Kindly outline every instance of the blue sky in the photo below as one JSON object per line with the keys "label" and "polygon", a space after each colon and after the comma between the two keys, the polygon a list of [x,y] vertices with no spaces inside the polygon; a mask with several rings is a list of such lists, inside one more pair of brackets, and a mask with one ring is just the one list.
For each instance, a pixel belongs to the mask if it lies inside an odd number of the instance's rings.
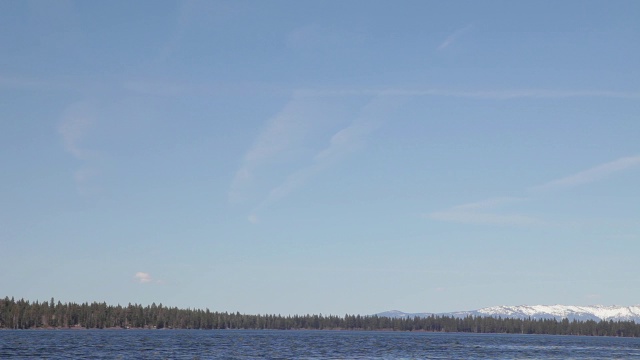
{"label": "blue sky", "polygon": [[640,1],[399,1],[210,1],[172,2],[0,1],[0,295],[37,300],[132,302],[250,313],[307,314],[373,313],[391,309],[432,312],[466,310],[501,304],[638,304],[640,285],[636,271],[640,240]]}

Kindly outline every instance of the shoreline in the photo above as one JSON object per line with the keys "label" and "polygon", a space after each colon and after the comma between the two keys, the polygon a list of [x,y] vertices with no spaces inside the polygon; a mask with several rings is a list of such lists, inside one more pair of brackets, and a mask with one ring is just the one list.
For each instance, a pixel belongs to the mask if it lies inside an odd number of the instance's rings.
{"label": "shoreline", "polygon": [[129,328],[116,327],[102,328],[68,327],[37,327],[39,328],[17,329],[0,328],[0,333],[4,331],[14,331],[18,332],[27,331],[47,332],[64,331],[74,332],[93,331],[103,331],[107,332],[122,331],[196,331],[200,332],[215,331],[235,332],[250,331],[289,332],[355,332],[378,333],[413,333],[436,334],[457,334],[480,335],[504,335],[529,336],[577,337],[602,338],[628,338],[635,339],[640,337],[632,336],[597,335],[575,334],[550,334],[528,333],[490,332],[433,331],[423,330],[405,330],[383,329],[280,329],[253,329],[249,328],[243,329],[204,329],[182,328],[139,328],[141,327]]}

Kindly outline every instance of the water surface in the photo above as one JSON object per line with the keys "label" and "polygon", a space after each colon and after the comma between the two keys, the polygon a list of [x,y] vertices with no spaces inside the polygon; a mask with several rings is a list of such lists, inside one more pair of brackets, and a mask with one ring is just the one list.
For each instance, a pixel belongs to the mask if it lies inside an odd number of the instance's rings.
{"label": "water surface", "polygon": [[0,332],[0,359],[237,359],[640,359],[640,338],[631,338],[497,334],[475,334],[408,332],[309,331],[245,330],[6,330]]}

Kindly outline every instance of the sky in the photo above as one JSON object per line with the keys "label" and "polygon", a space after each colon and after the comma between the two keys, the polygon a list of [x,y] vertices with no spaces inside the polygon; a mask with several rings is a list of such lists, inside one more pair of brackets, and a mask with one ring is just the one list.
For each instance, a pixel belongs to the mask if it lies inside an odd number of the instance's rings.
{"label": "sky", "polygon": [[0,296],[46,301],[157,304],[253,314],[371,314],[393,309],[409,312],[448,312],[500,305],[632,305],[640,303],[640,278],[637,273],[640,233],[640,4],[636,1],[249,1],[0,1]]}

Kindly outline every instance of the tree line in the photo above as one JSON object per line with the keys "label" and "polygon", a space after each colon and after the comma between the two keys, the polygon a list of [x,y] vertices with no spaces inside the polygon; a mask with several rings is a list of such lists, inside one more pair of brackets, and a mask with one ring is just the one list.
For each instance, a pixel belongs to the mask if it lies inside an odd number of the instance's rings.
{"label": "tree line", "polygon": [[185,329],[267,329],[290,330],[302,329],[311,330],[374,330],[452,332],[537,334],[640,337],[640,325],[632,321],[588,321],[544,319],[521,319],[469,316],[461,318],[435,315],[427,317],[403,318],[393,318],[374,315],[363,316],[347,314],[343,316],[329,315],[253,315],[196,309],[182,309],[153,304],[145,306],[138,304],[118,305],[114,306],[96,302],[79,304],[71,302],[63,303],[54,300],[39,302],[5,297],[0,303],[0,329],[71,328],[102,329],[106,328]]}

